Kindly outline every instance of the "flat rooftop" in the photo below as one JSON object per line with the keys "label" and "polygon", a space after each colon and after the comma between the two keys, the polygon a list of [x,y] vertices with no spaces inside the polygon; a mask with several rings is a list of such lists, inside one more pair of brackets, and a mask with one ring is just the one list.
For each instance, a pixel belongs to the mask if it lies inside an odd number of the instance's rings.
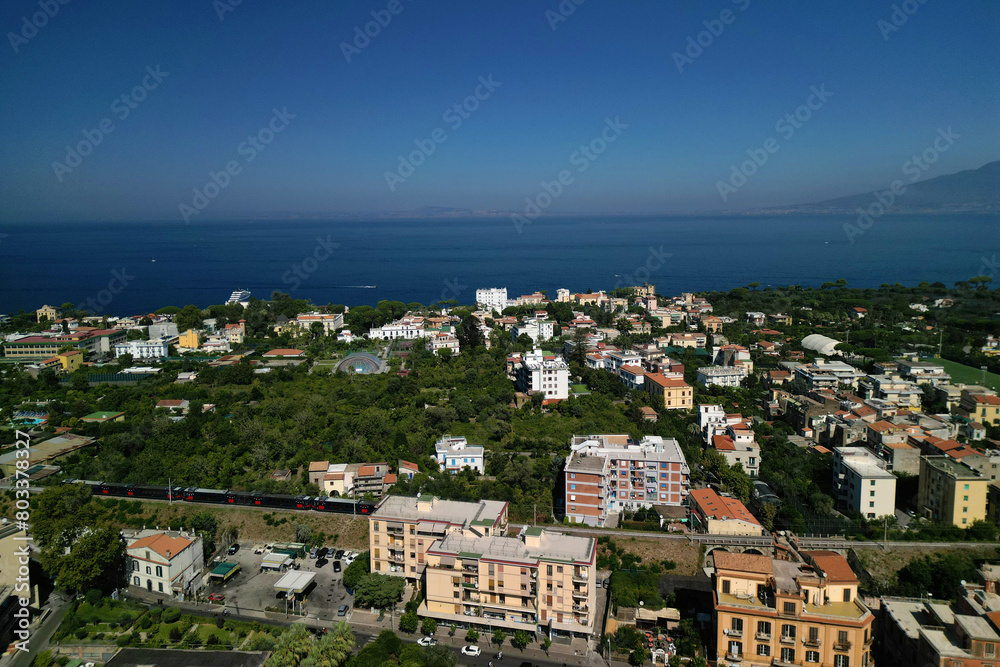
{"label": "flat rooftop", "polygon": [[476,523],[480,525],[487,522],[491,525],[497,521],[505,510],[507,503],[493,500],[482,500],[477,503],[446,500],[438,498],[420,498],[390,495],[385,498],[370,517],[379,520],[387,520],[432,522],[466,526]]}
{"label": "flat rooftop", "polygon": [[958,479],[970,479],[985,480],[978,472],[959,462],[954,460],[947,456],[929,456],[924,459],[928,465]]}
{"label": "flat rooftop", "polygon": [[436,553],[450,554],[459,557],[465,556],[486,559],[513,560],[533,564],[540,560],[590,563],[596,547],[594,538],[573,536],[562,533],[539,530],[539,547],[529,547],[518,537],[487,537],[471,538],[459,533],[451,533],[430,550]]}

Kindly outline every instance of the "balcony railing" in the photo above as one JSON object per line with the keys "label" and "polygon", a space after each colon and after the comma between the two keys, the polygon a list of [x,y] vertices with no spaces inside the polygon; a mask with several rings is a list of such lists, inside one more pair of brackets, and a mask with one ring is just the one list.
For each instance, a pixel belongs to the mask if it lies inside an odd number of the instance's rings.
{"label": "balcony railing", "polygon": [[821,644],[821,640],[818,638],[807,638],[803,641],[805,646],[814,647],[819,647]]}
{"label": "balcony railing", "polygon": [[780,642],[783,644],[794,645],[797,639],[793,636],[788,636],[782,635],[780,638]]}
{"label": "balcony railing", "polygon": [[584,598],[588,597],[588,592],[584,589],[574,589],[572,593],[572,597],[577,597]]}
{"label": "balcony railing", "polygon": [[773,636],[769,633],[757,632],[755,638],[759,641],[770,641]]}
{"label": "balcony railing", "polygon": [[732,653],[727,651],[726,655],[726,659],[736,661],[742,661],[743,657],[743,653]]}
{"label": "balcony railing", "polygon": [[850,641],[845,642],[836,642],[832,645],[835,651],[849,651],[852,645]]}
{"label": "balcony railing", "polygon": [[587,583],[589,577],[584,573],[574,573],[572,580],[579,583]]}
{"label": "balcony railing", "polygon": [[734,637],[738,638],[742,637],[743,633],[742,629],[736,630],[738,629],[730,629],[727,636],[730,637]]}

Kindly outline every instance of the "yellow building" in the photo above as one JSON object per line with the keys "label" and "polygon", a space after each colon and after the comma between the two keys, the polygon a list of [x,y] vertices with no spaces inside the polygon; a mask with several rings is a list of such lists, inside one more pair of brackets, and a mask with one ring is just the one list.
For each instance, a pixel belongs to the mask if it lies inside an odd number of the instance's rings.
{"label": "yellow building", "polygon": [[71,373],[82,367],[84,357],[83,352],[79,350],[62,352],[56,355],[60,362],[64,371]]}
{"label": "yellow building", "polygon": [[978,394],[963,391],[959,407],[959,413],[966,416],[970,419],[986,425],[1000,425],[1000,397],[994,395]]}
{"label": "yellow building", "polygon": [[48,305],[44,305],[36,311],[36,321],[41,322],[44,320],[53,321],[57,319],[61,316],[61,311],[54,307]]}
{"label": "yellow building", "polygon": [[967,527],[977,520],[985,520],[987,513],[987,499],[990,480],[968,466],[948,456],[926,456],[921,458],[919,474],[918,504],[921,514],[928,519],[953,524],[960,527]]}
{"label": "yellow building", "polygon": [[693,405],[693,388],[682,379],[678,378],[669,378],[657,373],[646,373],[644,385],[653,398],[655,403],[668,409],[691,409]]}
{"label": "yellow building", "polygon": [[426,562],[426,553],[434,542],[454,532],[473,537],[488,537],[506,534],[508,502],[482,500],[477,503],[444,500],[434,497],[415,498],[399,496],[386,496],[369,517],[369,552],[372,572],[402,576],[415,583],[422,577]]}
{"label": "yellow building", "polygon": [[594,538],[568,535],[525,526],[517,537],[474,537],[456,531],[435,542],[427,552],[425,600],[418,613],[445,623],[470,623],[479,626],[545,633],[551,636],[588,636],[593,634],[596,616],[596,542]]}
{"label": "yellow building", "polygon": [[178,343],[178,348],[183,348],[193,350],[200,348],[200,335],[198,331],[193,329],[190,329],[179,336]]}
{"label": "yellow building", "polygon": [[777,560],[766,556],[715,551],[713,579],[717,665],[800,665],[804,667],[868,667],[872,666],[873,614],[857,597],[858,580],[844,557],[829,551],[803,552],[804,562]]}

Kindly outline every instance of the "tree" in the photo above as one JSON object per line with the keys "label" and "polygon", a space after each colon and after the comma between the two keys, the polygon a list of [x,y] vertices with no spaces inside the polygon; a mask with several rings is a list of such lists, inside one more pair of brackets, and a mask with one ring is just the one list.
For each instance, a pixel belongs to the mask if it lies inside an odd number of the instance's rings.
{"label": "tree", "polygon": [[197,306],[191,305],[187,305],[178,312],[175,316],[174,321],[177,325],[178,331],[185,332],[190,329],[200,329],[203,324],[201,311]]}
{"label": "tree", "polygon": [[492,642],[496,644],[496,645],[501,648],[507,636],[506,632],[499,628],[494,631],[492,637]]}
{"label": "tree", "polygon": [[314,643],[307,658],[301,662],[301,667],[338,667],[346,663],[350,657],[356,642],[354,635],[347,623],[342,620],[333,631],[326,634]]}
{"label": "tree", "polygon": [[409,634],[416,632],[420,623],[418,616],[414,613],[406,613],[400,617],[398,625],[400,631]]}
{"label": "tree", "polygon": [[640,647],[633,650],[629,658],[629,664],[636,666],[642,666],[649,657],[649,651],[644,647]]}
{"label": "tree", "polygon": [[364,577],[369,574],[370,570],[369,551],[364,551],[343,571],[343,585],[348,589],[353,591]]}
{"label": "tree", "polygon": [[511,642],[514,647],[523,651],[532,641],[532,637],[526,630],[516,630]]}
{"label": "tree", "polygon": [[291,628],[281,635],[273,652],[266,662],[264,667],[297,667],[304,658],[309,654],[312,647],[312,637],[310,632],[304,624],[293,624]]}
{"label": "tree", "polygon": [[442,645],[436,645],[423,650],[423,658],[425,667],[456,667],[458,659],[454,652],[449,647]]}
{"label": "tree", "polygon": [[368,573],[355,586],[355,604],[359,607],[370,607],[385,609],[393,605],[400,600],[405,586],[405,580],[399,577],[374,573]]}
{"label": "tree", "polygon": [[421,631],[423,635],[430,636],[434,635],[437,629],[437,623],[435,619],[427,617],[429,618],[424,618],[421,624]]}
{"label": "tree", "polygon": [[480,633],[474,629],[469,629],[465,636],[465,641],[470,644],[474,644],[478,642],[480,637]]}
{"label": "tree", "polygon": [[296,524],[295,535],[296,542],[307,543],[311,540],[311,529],[307,524]]}

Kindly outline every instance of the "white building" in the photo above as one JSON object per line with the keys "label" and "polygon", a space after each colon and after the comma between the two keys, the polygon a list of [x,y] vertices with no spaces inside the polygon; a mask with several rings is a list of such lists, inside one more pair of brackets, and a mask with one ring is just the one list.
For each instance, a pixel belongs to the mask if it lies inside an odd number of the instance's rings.
{"label": "white building", "polygon": [[512,341],[516,341],[521,334],[525,334],[531,339],[533,344],[537,344],[548,340],[552,338],[554,334],[554,322],[546,320],[530,320],[516,325],[511,328],[511,337]]}
{"label": "white building", "polygon": [[565,303],[571,301],[571,294],[569,290],[565,288],[558,288],[556,293],[557,295],[556,301],[560,303]]}
{"label": "white building", "polygon": [[442,350],[449,349],[454,357],[459,354],[460,350],[459,340],[453,335],[446,333],[439,333],[434,335],[429,339],[428,348],[436,355]]}
{"label": "white building", "polygon": [[483,446],[469,445],[465,437],[453,437],[445,434],[435,445],[435,458],[442,470],[452,473],[460,472],[467,467],[480,474],[485,474],[484,457],[484,450]]}
{"label": "white building", "polygon": [[896,477],[886,470],[885,462],[867,449],[863,447],[835,447],[834,451],[833,482],[836,489],[838,500],[869,519],[885,516],[893,516],[895,512]]}
{"label": "white building", "polygon": [[321,313],[315,311],[307,313],[299,313],[294,321],[299,329],[307,332],[310,331],[313,323],[319,323],[323,328],[324,335],[334,334],[344,326],[343,313]]}
{"label": "white building", "polygon": [[728,367],[714,366],[708,366],[697,368],[697,382],[704,387],[715,385],[726,387],[739,387],[741,382],[747,377],[747,371],[746,367],[742,365]]}
{"label": "white building", "polygon": [[476,302],[477,306],[491,310],[495,310],[499,313],[503,311],[507,304],[508,299],[507,294],[507,287],[502,288],[482,288],[476,290]]}
{"label": "white building", "polygon": [[204,555],[202,538],[190,533],[174,531],[143,530],[132,534],[124,534],[127,546],[127,572],[130,584],[148,591],[180,598],[189,597],[194,594],[203,569]]}
{"label": "white building", "polygon": [[115,356],[119,357],[125,354],[129,354],[135,359],[158,359],[168,357],[168,342],[164,339],[157,339],[148,341],[134,340],[115,344],[114,348]]}
{"label": "white building", "polygon": [[527,354],[515,367],[515,379],[518,390],[527,393],[543,393],[545,399],[566,399],[569,395],[569,365],[559,357],[545,357],[541,350],[536,349],[532,352]]}
{"label": "white building", "polygon": [[370,329],[368,337],[373,339],[390,340],[413,340],[425,337],[429,334],[425,327],[424,318],[420,317],[404,317],[396,322],[379,327]]}

